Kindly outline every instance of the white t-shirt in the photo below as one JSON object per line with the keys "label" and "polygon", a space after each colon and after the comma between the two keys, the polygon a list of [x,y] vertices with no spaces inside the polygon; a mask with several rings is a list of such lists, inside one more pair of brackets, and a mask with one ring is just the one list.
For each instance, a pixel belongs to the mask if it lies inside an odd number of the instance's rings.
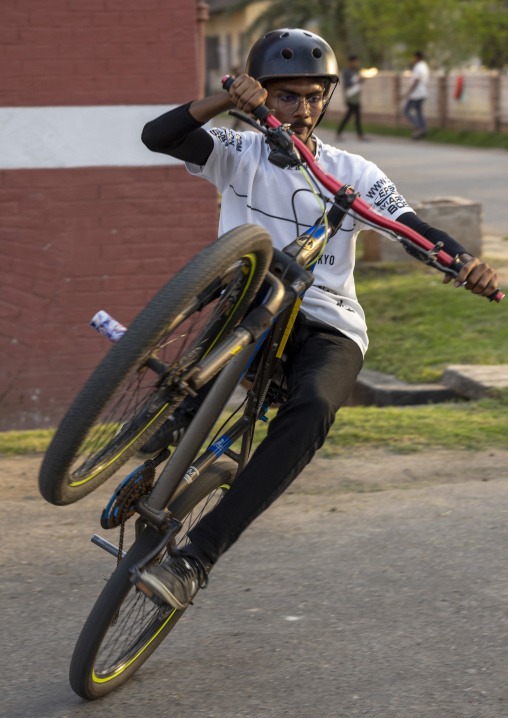
{"label": "white t-shirt", "polygon": [[[219,227],[219,236],[235,227],[248,223],[260,225],[270,233],[274,247],[281,250],[313,225],[320,218],[321,210],[302,173],[296,168],[280,169],[268,161],[269,149],[261,133],[249,132],[238,133],[226,128],[214,128],[208,131],[214,140],[214,148],[204,167],[187,163],[187,169],[191,174],[201,176],[215,185],[222,194],[222,205]],[[335,327],[358,343],[364,354],[368,346],[367,329],[363,310],[357,299],[353,275],[357,234],[365,227],[361,219],[347,215],[341,228],[329,241],[314,270],[315,282],[304,295],[302,309],[306,315]],[[324,144],[314,136],[317,145],[316,158],[324,169],[344,184],[349,184],[378,212],[392,219],[411,210],[394,185],[376,165],[363,158]],[[331,194],[322,187],[325,197]],[[327,287],[328,292],[318,287]]]}
{"label": "white t-shirt", "polygon": [[426,99],[428,95],[428,91],[427,87],[430,74],[428,64],[423,60],[419,60],[413,67],[411,77],[411,84],[415,79],[418,81],[415,87],[409,95],[407,99],[413,100]]}

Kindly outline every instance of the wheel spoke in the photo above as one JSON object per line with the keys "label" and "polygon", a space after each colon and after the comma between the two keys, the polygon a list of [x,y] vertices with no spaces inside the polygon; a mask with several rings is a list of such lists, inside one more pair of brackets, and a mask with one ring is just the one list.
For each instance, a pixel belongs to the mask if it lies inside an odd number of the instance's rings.
{"label": "wheel spoke", "polygon": [[[158,371],[147,369],[148,357],[144,362],[142,369],[137,368],[123,383],[117,390],[100,416],[85,438],[77,455],[70,473],[73,480],[77,480],[100,468],[101,464],[106,462],[114,451],[122,448],[145,422],[144,416],[159,386],[161,379]],[[185,331],[172,331],[167,337],[163,337],[149,353],[158,366],[166,364],[168,372],[181,361],[185,366],[185,356],[194,351],[204,335],[206,327],[221,317],[223,296],[205,307],[199,312],[195,312],[184,320]]]}

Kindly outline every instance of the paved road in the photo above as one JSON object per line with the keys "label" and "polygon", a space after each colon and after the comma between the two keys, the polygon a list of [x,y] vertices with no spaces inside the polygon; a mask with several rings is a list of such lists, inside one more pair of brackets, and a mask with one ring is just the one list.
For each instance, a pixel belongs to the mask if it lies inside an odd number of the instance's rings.
{"label": "paved road", "polygon": [[0,486],[3,498],[2,582],[2,669],[0,673],[0,715],[6,718],[136,718],[140,715],[219,718],[259,717],[344,718],[367,715],[376,718],[508,718],[508,549],[508,452],[495,451],[482,454],[442,452],[400,456],[375,452],[337,461],[318,459],[219,563],[208,586],[169,638],[125,687],[99,702],[88,704],[74,696],[67,682],[68,665],[77,634],[114,560],[88,541],[97,528],[100,511],[113,487],[108,485],[75,506],[60,508],[45,505],[36,492],[37,458],[0,461]]}
{"label": "paved road", "polygon": [[[409,139],[372,136],[370,142],[359,142],[354,134],[347,133],[340,146],[350,152],[360,154],[378,164],[394,182],[410,203],[437,197],[458,196],[481,202],[483,206],[483,225],[485,233],[501,237],[508,236],[508,152],[500,149],[478,149],[433,143],[426,141],[416,142]],[[324,141],[334,144],[334,133],[328,130],[317,130]]]}

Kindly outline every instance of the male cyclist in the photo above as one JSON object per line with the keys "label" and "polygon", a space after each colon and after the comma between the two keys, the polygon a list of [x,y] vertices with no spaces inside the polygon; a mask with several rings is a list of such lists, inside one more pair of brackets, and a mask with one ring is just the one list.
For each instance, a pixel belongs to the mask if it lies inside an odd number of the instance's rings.
{"label": "male cyclist", "polygon": [[[230,89],[176,108],[149,123],[143,130],[143,142],[151,149],[185,160],[188,171],[213,183],[222,194],[219,235],[247,222],[261,225],[270,233],[275,247],[281,249],[314,224],[319,213],[315,199],[299,169],[275,167],[269,160],[269,149],[261,132],[238,133],[223,127],[204,131],[202,125],[234,106],[248,113],[264,102],[306,144],[324,169],[355,190],[381,213],[414,229],[433,242],[443,241],[445,251],[467,263],[454,283],[486,297],[497,288],[497,276],[489,266],[472,257],[456,240],[420,220],[384,173],[374,163],[322,143],[314,133],[339,79],[338,63],[329,45],[318,36],[302,29],[281,29],[266,34],[255,43],[248,58],[246,72],[236,79]],[[220,503],[189,532],[190,544],[184,552],[144,571],[136,583],[145,593],[177,608],[186,607],[212,566],[249,524],[279,496],[306,465],[324,441],[337,412],[351,393],[368,345],[364,313],[356,298],[353,275],[356,238],[363,225],[360,219],[347,216],[340,230],[330,241],[321,262],[314,267],[315,282],[305,295],[288,350],[288,397],[269,426],[268,434]],[[190,418],[177,411],[142,449],[148,453],[163,448],[176,440]]]}

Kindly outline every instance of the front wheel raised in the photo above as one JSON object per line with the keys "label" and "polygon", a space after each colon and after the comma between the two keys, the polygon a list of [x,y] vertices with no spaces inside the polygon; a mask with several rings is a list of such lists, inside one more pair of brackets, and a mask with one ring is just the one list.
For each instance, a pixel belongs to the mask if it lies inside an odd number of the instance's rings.
{"label": "front wheel raised", "polygon": [[186,395],[180,391],[167,390],[171,380],[197,363],[215,346],[230,334],[243,317],[260,286],[270,263],[272,251],[271,239],[266,231],[254,225],[244,225],[229,232],[204,249],[168,282],[137,317],[119,342],[115,344],[88,380],[63,419],[47,451],[40,471],[39,484],[43,497],[51,503],[65,505],[84,497],[116,472],[155,432]]}

